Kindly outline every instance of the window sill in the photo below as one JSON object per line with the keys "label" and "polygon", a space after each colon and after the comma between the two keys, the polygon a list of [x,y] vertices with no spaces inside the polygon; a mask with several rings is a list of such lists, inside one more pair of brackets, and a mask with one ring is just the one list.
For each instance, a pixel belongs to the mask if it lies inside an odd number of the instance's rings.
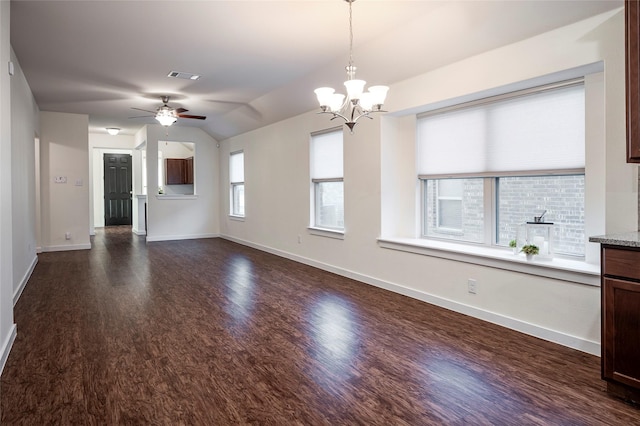
{"label": "window sill", "polygon": [[308,230],[311,235],[315,235],[320,236],[337,239],[344,240],[344,231],[332,230],[332,229],[312,227],[308,227]]}
{"label": "window sill", "polygon": [[245,220],[245,216],[233,215],[231,214],[227,216],[230,218],[228,219],[236,221],[240,221],[244,222]]}
{"label": "window sill", "polygon": [[544,277],[573,282],[593,286],[600,286],[600,266],[581,261],[554,258],[554,259],[534,259],[528,262],[523,254],[514,255],[511,251],[493,248],[471,246],[447,242],[428,240],[404,238],[378,238],[379,247],[390,249],[486,266]]}
{"label": "window sill", "polygon": [[156,197],[159,200],[193,200],[198,198],[198,196],[194,194],[186,195],[182,195],[178,194],[174,195],[164,194],[157,194]]}

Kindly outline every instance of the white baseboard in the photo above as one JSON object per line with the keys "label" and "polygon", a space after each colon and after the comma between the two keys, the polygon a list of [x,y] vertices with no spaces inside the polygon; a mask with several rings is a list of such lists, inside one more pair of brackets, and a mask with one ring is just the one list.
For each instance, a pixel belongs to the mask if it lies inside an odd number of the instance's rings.
{"label": "white baseboard", "polygon": [[146,235],[146,231],[142,230],[134,229],[132,229],[132,232],[136,235],[142,236]]}
{"label": "white baseboard", "polygon": [[14,342],[16,338],[17,330],[16,324],[13,324],[10,330],[3,343],[0,354],[0,375],[1,375],[5,365]]}
{"label": "white baseboard", "polygon": [[91,244],[89,243],[85,243],[87,244],[64,245],[48,246],[44,246],[42,249],[43,252],[67,251],[78,250],[82,250],[91,249]]}
{"label": "white baseboard", "polygon": [[210,234],[202,234],[180,235],[157,235],[151,236],[147,235],[146,241],[149,242],[166,241],[175,240],[200,239],[209,238],[215,238],[220,237],[220,234],[214,233]]}
{"label": "white baseboard", "polygon": [[24,275],[18,287],[13,294],[13,305],[15,306],[23,291],[38,261],[38,257],[34,255],[34,258],[31,263],[28,269]]}
{"label": "white baseboard", "polygon": [[529,335],[597,356],[601,356],[601,348],[600,343],[570,335],[496,313],[481,309],[400,285],[330,265],[287,252],[240,239],[226,235],[220,235],[220,237],[228,240],[282,257],[327,271],[368,284],[432,304],[441,307],[517,331]]}

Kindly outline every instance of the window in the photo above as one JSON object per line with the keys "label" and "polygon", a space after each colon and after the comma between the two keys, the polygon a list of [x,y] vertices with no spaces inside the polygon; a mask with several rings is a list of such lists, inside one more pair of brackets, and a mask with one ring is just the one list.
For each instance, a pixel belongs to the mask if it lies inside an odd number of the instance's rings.
{"label": "window", "polygon": [[311,157],[312,212],[312,227],[323,228],[340,231],[344,230],[344,204],[343,181],[343,138],[342,127],[325,132],[311,134]]}
{"label": "window", "polygon": [[230,214],[233,216],[237,216],[244,217],[245,213],[244,182],[244,155],[243,151],[230,153],[229,171],[230,169]]}
{"label": "window", "polygon": [[418,118],[418,173],[422,183],[423,225],[423,237],[437,238],[506,247],[511,239],[516,237],[518,226],[546,211],[545,220],[555,224],[554,247],[557,254],[583,257],[585,253],[584,206],[585,125],[584,86],[580,80],[513,93],[424,114]]}
{"label": "window", "polygon": [[424,209],[425,215],[424,230],[427,237],[438,237],[471,242],[482,242],[484,237],[484,215],[483,180],[476,178],[459,179],[431,179],[425,181],[425,204]]}

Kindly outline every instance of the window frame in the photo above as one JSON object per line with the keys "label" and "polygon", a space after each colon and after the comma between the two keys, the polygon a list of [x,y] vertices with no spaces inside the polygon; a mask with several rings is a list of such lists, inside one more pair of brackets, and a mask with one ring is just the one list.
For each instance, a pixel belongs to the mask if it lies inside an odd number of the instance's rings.
{"label": "window frame", "polygon": [[[309,229],[313,234],[331,237],[342,238],[345,230],[344,205],[344,131],[342,126],[311,133],[309,146],[310,150],[310,154],[309,158],[310,162],[310,222]],[[314,167],[316,159],[313,158],[313,151],[314,137],[319,136],[326,135],[331,133],[340,134],[340,142],[342,153],[342,176],[337,176],[318,178],[313,177],[314,171]],[[342,184],[342,199],[343,221],[343,227],[338,227],[328,226],[320,223],[321,210],[322,204],[320,199],[321,193],[318,186],[323,183],[331,183],[338,182]]]}
{"label": "window frame", "polygon": [[[442,217],[440,208],[441,204],[441,201],[459,201],[460,205],[461,213],[463,206],[463,194],[460,194],[460,196],[442,196],[441,193],[442,192],[439,183],[445,180],[441,179],[437,180],[436,189],[435,199],[436,205],[435,209],[436,221],[436,229],[440,231],[441,230],[443,234],[459,234],[463,232],[462,224],[459,228],[454,228],[441,225],[441,217]],[[425,203],[427,202],[425,199]],[[462,212],[461,215],[462,218]]]}
{"label": "window frame", "polygon": [[[322,224],[319,223],[319,219],[321,216],[321,212],[322,204],[320,200],[322,193],[319,189],[319,186],[324,183],[341,183],[343,191],[343,211],[344,209],[344,178],[326,178],[322,179],[312,179],[313,189],[313,200],[314,198],[313,207],[314,211],[313,218],[314,219],[312,227],[320,229],[327,229],[327,230],[343,232],[344,230],[344,225],[341,227],[335,227]],[[343,218],[343,224],[344,222],[344,216]]]}
{"label": "window frame", "polygon": [[[239,151],[234,151],[229,154],[229,172],[230,194],[230,206],[229,215],[233,217],[240,218],[244,218],[246,215],[246,200],[244,196],[245,181],[244,170],[244,150],[237,150]],[[242,155],[242,165],[243,163],[242,172],[242,181],[234,181],[232,177],[233,176],[232,167],[232,160],[234,155]],[[243,212],[239,212],[239,207],[236,203],[236,190],[242,186],[243,192],[243,206],[244,204]]]}
{"label": "window frame", "polygon": [[[498,229],[499,209],[498,200],[498,182],[499,178],[516,177],[574,176],[582,176],[586,180],[586,168],[581,168],[549,170],[539,171],[527,171],[492,173],[439,175],[419,175],[420,186],[421,222],[420,239],[437,240],[462,244],[484,246],[491,248],[508,249],[508,247],[498,243]],[[472,179],[480,177],[483,181],[483,211],[484,215],[483,226],[483,241],[479,242],[442,237],[427,234],[427,181],[432,180],[457,179]],[[573,259],[585,259],[585,252],[581,255],[560,254],[556,253],[558,257]]]}

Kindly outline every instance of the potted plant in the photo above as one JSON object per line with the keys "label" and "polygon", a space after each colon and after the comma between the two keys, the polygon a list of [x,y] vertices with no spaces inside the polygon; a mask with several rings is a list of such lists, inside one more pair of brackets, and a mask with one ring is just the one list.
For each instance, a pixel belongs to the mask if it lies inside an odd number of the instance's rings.
{"label": "potted plant", "polygon": [[509,247],[512,248],[513,252],[513,254],[517,254],[518,253],[517,246],[517,240],[515,239],[511,239],[509,243]]}
{"label": "potted plant", "polygon": [[520,251],[524,253],[525,253],[527,260],[532,260],[533,256],[539,254],[539,247],[533,244],[525,244]]}

